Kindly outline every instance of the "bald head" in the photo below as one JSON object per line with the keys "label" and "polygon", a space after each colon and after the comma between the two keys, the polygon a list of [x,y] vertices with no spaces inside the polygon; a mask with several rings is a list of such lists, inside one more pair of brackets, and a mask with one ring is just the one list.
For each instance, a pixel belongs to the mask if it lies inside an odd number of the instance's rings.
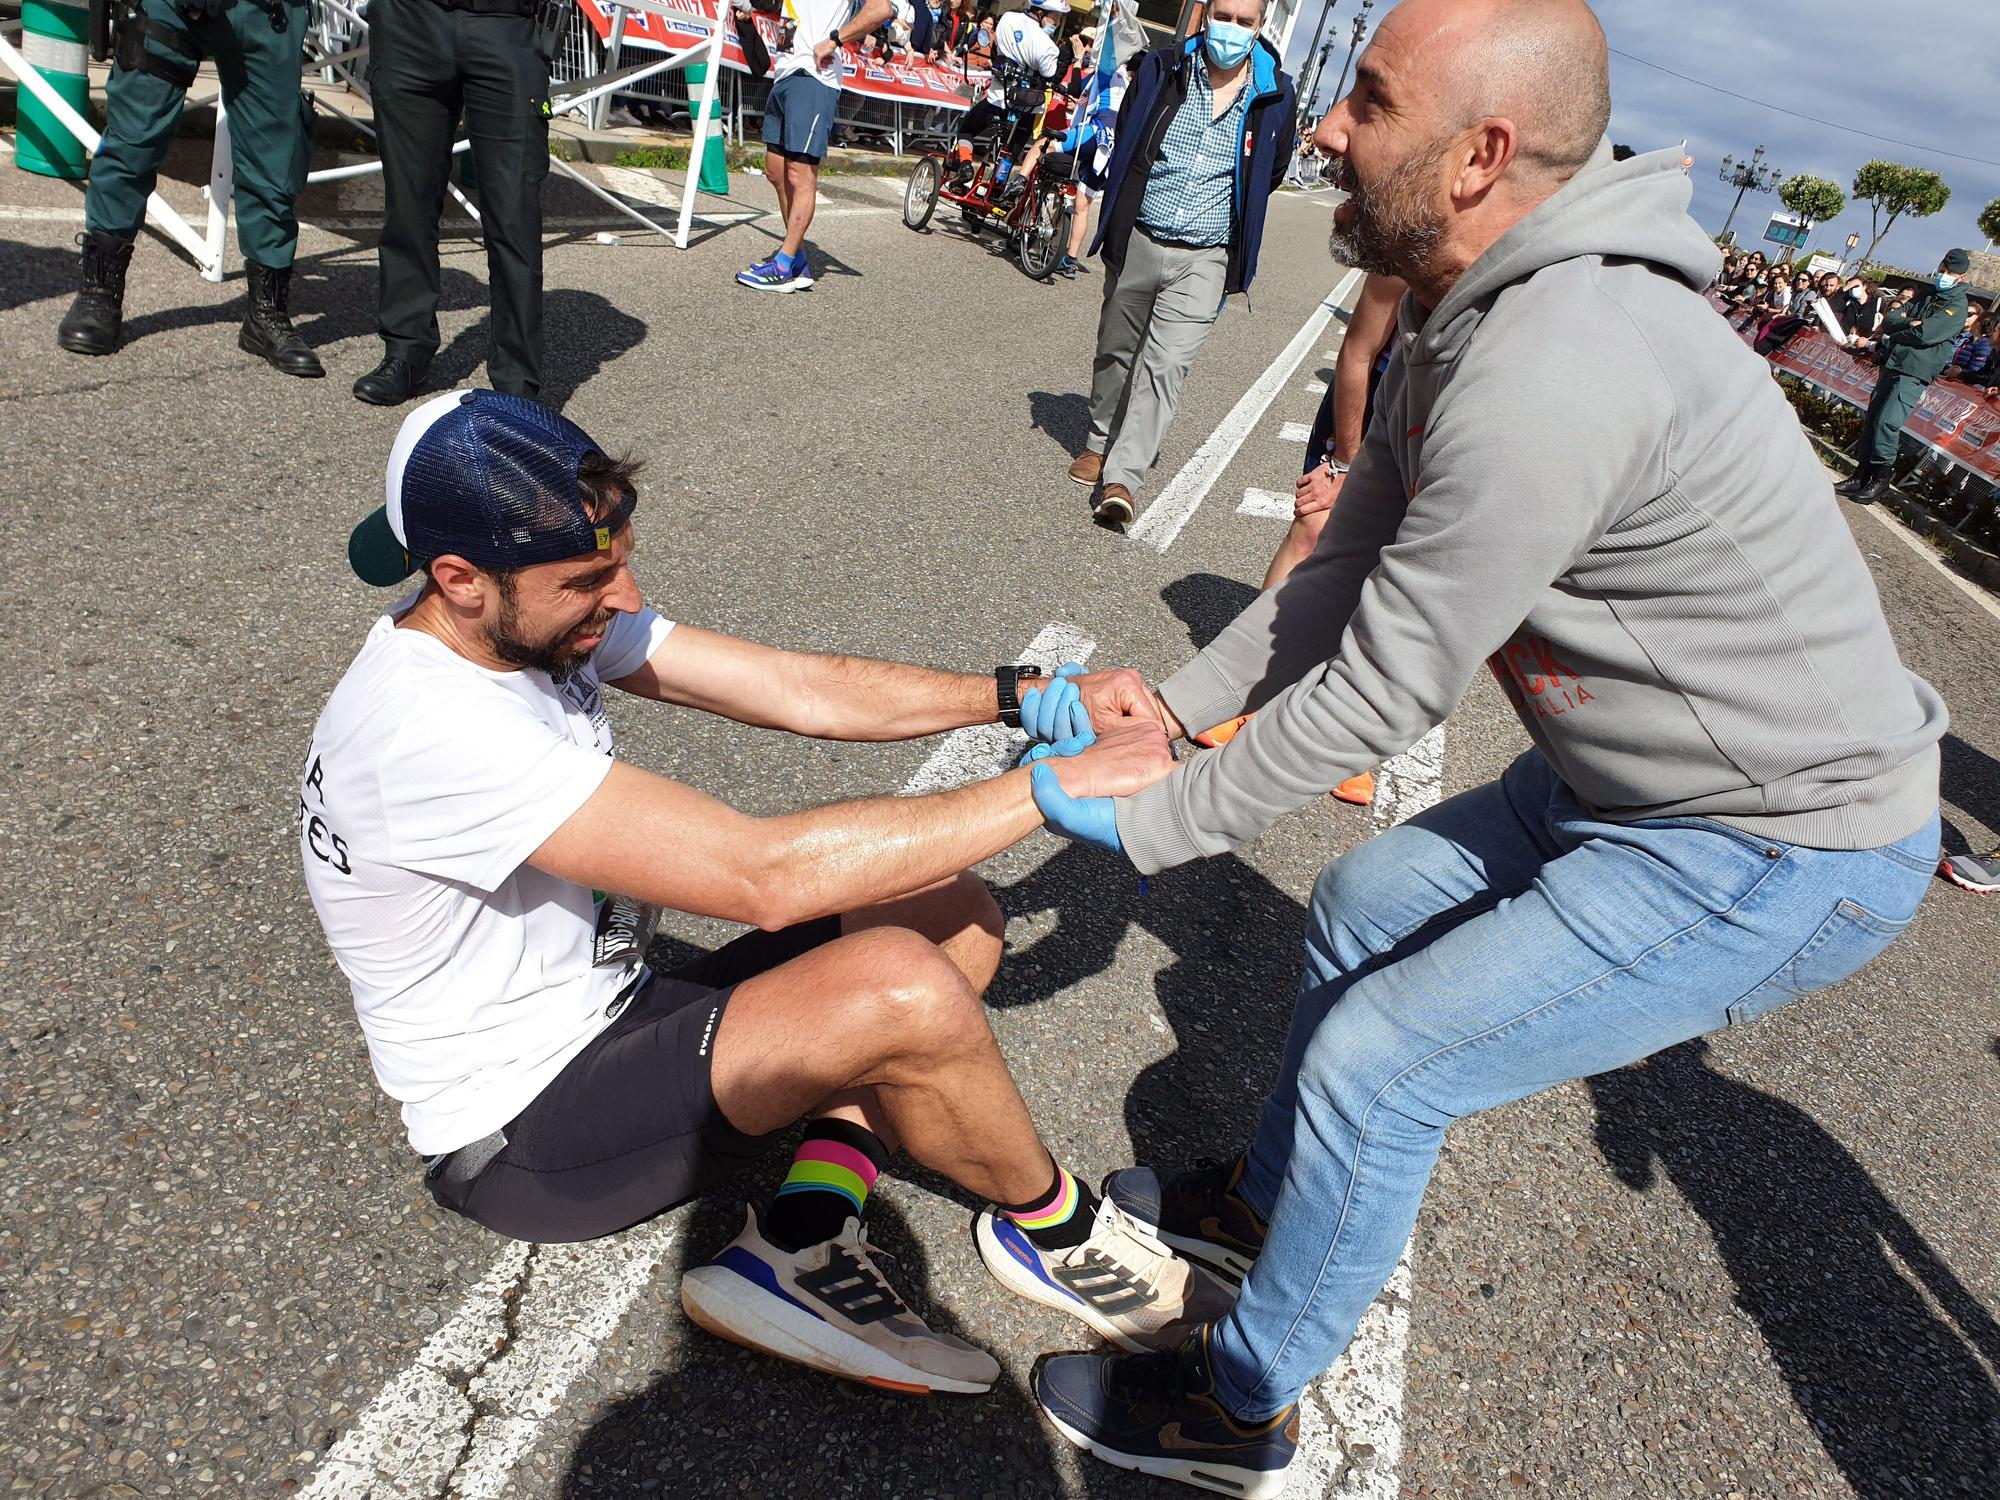
{"label": "bald head", "polygon": [[1525,173],[1561,184],[1583,167],[1608,129],[1610,110],[1607,46],[1601,26],[1584,0],[1405,0],[1384,20],[1383,33],[1408,27],[1411,35],[1397,38],[1407,66],[1431,73],[1442,123],[1447,130],[1463,130],[1484,119],[1506,118],[1517,128],[1516,166]]}

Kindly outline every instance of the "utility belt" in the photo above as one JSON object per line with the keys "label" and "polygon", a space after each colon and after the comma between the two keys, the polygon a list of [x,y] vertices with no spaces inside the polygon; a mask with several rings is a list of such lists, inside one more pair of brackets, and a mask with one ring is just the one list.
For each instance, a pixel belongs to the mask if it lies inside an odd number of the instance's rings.
{"label": "utility belt", "polygon": [[[160,22],[145,14],[143,0],[90,0],[88,15],[88,37],[90,57],[100,62],[110,59],[121,71],[149,73],[185,92],[196,81],[198,67],[206,55],[188,29]],[[253,5],[266,14],[275,33],[287,30],[286,0],[233,0],[239,4]],[[148,38],[174,55],[166,58],[146,47]],[[189,20],[196,14],[177,6],[177,13]]]}

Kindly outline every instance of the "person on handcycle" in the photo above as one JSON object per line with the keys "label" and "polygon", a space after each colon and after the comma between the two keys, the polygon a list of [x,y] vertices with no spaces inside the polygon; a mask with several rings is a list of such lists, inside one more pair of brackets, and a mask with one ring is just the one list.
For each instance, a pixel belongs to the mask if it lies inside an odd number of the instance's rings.
{"label": "person on handcycle", "polygon": [[[991,132],[1006,130],[998,146],[1003,157],[1012,160],[1032,138],[1035,121],[1041,110],[1044,90],[1056,77],[1061,57],[1054,33],[1069,10],[1067,0],[1032,0],[1028,11],[1004,14],[994,26],[992,71],[985,94],[961,117],[956,146],[958,189],[963,191],[973,177],[974,142]],[[996,176],[994,191],[998,195],[1006,184]]]}

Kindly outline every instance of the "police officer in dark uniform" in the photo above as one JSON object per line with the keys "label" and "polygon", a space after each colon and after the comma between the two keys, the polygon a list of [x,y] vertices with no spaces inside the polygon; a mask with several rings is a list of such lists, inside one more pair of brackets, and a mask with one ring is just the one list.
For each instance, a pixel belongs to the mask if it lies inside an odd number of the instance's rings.
{"label": "police officer in dark uniform", "polygon": [[539,396],[542,364],[542,184],[548,173],[549,66],[554,19],[565,11],[545,4],[538,20],[536,0],[369,0],[369,79],[384,173],[386,211],[379,252],[378,320],[385,358],[353,385],[356,398],[378,405],[399,405],[418,389],[441,339],[436,315],[440,284],[438,231],[456,135],[462,117],[475,169],[491,294],[489,384],[499,391],[531,398]]}
{"label": "police officer in dark uniform", "polygon": [[301,52],[306,23],[306,0],[112,0],[115,60],[107,89],[107,124],[89,170],[81,290],[59,327],[58,345],[74,353],[108,355],[118,344],[126,273],[150,195],[201,61],[215,62],[229,120],[238,242],[246,262],[249,306],[238,344],[288,375],[319,377],[325,369],[293,328],[289,314],[290,279],[298,228],[293,204],[306,179],[311,136],[310,116],[301,92]]}
{"label": "police officer in dark uniform", "polygon": [[1971,270],[1969,252],[1955,247],[1941,261],[1930,289],[1903,312],[1888,314],[1873,345],[1881,370],[1864,420],[1856,473],[1835,490],[1859,504],[1873,504],[1890,490],[1903,427],[1930,385],[1949,363],[1957,338],[1964,332],[1968,296],[1961,279]]}

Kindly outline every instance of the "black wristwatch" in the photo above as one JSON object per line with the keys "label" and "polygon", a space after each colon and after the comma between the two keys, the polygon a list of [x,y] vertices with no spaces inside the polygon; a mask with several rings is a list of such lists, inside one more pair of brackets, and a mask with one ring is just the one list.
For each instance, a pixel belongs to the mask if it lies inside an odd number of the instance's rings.
{"label": "black wristwatch", "polygon": [[994,671],[1000,723],[1013,728],[1021,727],[1018,681],[1023,678],[1038,679],[1045,675],[1041,667],[1030,664],[1009,664],[997,666]]}

